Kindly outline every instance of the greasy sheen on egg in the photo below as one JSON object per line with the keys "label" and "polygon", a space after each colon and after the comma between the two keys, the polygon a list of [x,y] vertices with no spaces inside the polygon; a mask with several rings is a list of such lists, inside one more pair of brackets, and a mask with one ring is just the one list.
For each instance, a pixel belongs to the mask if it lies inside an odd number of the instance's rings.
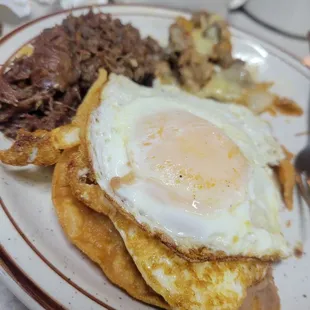
{"label": "greasy sheen on egg", "polygon": [[238,255],[256,257],[278,255],[287,257],[289,250],[280,229],[279,218],[279,209],[282,204],[280,192],[270,166],[277,165],[284,156],[281,147],[273,137],[267,124],[244,107],[231,104],[222,104],[209,99],[201,99],[169,87],[149,88],[137,85],[125,77],[112,74],[102,93],[100,105],[90,115],[88,130],[89,153],[98,184],[123,210],[132,215],[138,223],[146,225],[151,232],[159,232],[165,235],[177,245],[188,248],[206,247],[214,251],[224,251],[228,256]]}

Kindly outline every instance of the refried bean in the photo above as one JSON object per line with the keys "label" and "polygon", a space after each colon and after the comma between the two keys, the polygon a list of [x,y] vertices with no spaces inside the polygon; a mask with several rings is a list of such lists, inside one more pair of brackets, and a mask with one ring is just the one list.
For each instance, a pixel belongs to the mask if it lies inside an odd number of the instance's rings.
{"label": "refried bean", "polygon": [[238,310],[247,310],[251,309],[256,310],[280,310],[280,301],[277,288],[274,283],[274,279],[270,270],[264,280],[257,284],[251,287],[247,291],[247,295],[242,305]]}

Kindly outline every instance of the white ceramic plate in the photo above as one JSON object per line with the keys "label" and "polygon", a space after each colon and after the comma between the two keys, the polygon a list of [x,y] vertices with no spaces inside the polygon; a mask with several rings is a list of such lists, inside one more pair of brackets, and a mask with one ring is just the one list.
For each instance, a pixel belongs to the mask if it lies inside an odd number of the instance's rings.
{"label": "white ceramic plate", "polygon": [[[11,168],[1,165],[0,170],[0,195],[1,199],[0,216],[0,234],[2,265],[0,276],[9,287],[30,309],[79,309],[83,310],[107,308],[112,309],[151,309],[151,307],[134,300],[110,283],[100,270],[67,241],[59,225],[53,209],[50,190],[52,169],[24,168]],[[234,50],[234,54],[257,68],[257,75],[260,79],[275,81],[274,91],[297,101],[305,110],[304,116],[298,118],[288,117],[266,118],[270,119],[275,135],[290,151],[297,153],[306,143],[306,135],[295,135],[307,131],[307,120],[309,97],[310,76],[309,71],[287,54],[239,30],[232,28]],[[279,289],[283,310],[297,309],[302,310],[310,309],[310,218],[309,209],[298,200],[296,195],[294,212],[283,211],[284,220],[291,220],[292,224],[286,231],[289,240],[294,244],[298,241],[302,242],[306,253],[299,259],[293,257],[275,267],[276,283]],[[188,15],[183,12],[156,8],[137,6],[104,6],[99,9],[112,14],[125,22],[130,22],[139,29],[143,35],[151,35],[165,45],[168,38],[168,27],[178,15]],[[38,19],[16,30],[0,41],[0,63],[4,63],[19,47],[41,32],[45,28],[50,27],[62,21],[69,12],[61,12]],[[0,135],[0,149],[8,146],[10,142]],[[72,13],[81,14],[87,10],[78,8]]]}

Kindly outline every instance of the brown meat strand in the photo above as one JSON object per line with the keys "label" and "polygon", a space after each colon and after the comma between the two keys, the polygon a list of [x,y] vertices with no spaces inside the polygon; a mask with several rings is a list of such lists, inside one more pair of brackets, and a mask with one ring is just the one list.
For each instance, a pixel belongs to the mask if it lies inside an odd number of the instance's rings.
{"label": "brown meat strand", "polygon": [[16,59],[7,67],[3,70],[0,76],[0,130],[8,137],[15,138],[17,132],[20,128],[30,131],[38,129],[50,130],[58,126],[69,123],[74,115],[77,108],[88,90],[97,77],[98,68],[104,67],[107,71],[125,75],[140,84],[150,86],[154,78],[155,62],[162,57],[162,50],[158,43],[150,37],[142,39],[138,30],[129,24],[123,25],[118,19],[114,19],[109,15],[100,13],[95,15],[91,10],[88,14],[77,17],[70,15],[64,20],[62,24],[43,31],[32,43],[34,47],[33,54]]}

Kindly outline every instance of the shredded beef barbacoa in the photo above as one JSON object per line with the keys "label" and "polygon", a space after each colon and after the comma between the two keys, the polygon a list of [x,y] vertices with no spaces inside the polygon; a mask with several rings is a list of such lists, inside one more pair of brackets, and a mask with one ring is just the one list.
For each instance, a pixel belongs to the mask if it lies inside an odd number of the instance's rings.
{"label": "shredded beef barbacoa", "polygon": [[143,85],[151,86],[154,76],[155,64],[162,54],[162,50],[158,43],[150,37],[142,39],[138,30],[129,24],[124,25],[117,19],[112,19],[110,15],[89,13],[79,17],[70,16],[64,20],[62,24],[43,31],[33,42],[34,50],[32,55],[19,58],[13,61],[8,67],[3,69],[0,78],[0,130],[8,137],[15,138],[18,130],[22,128],[31,131],[38,129],[45,129],[50,130],[56,127],[70,122],[87,91],[95,80],[97,76],[98,69],[102,67],[111,72],[122,74]]}

